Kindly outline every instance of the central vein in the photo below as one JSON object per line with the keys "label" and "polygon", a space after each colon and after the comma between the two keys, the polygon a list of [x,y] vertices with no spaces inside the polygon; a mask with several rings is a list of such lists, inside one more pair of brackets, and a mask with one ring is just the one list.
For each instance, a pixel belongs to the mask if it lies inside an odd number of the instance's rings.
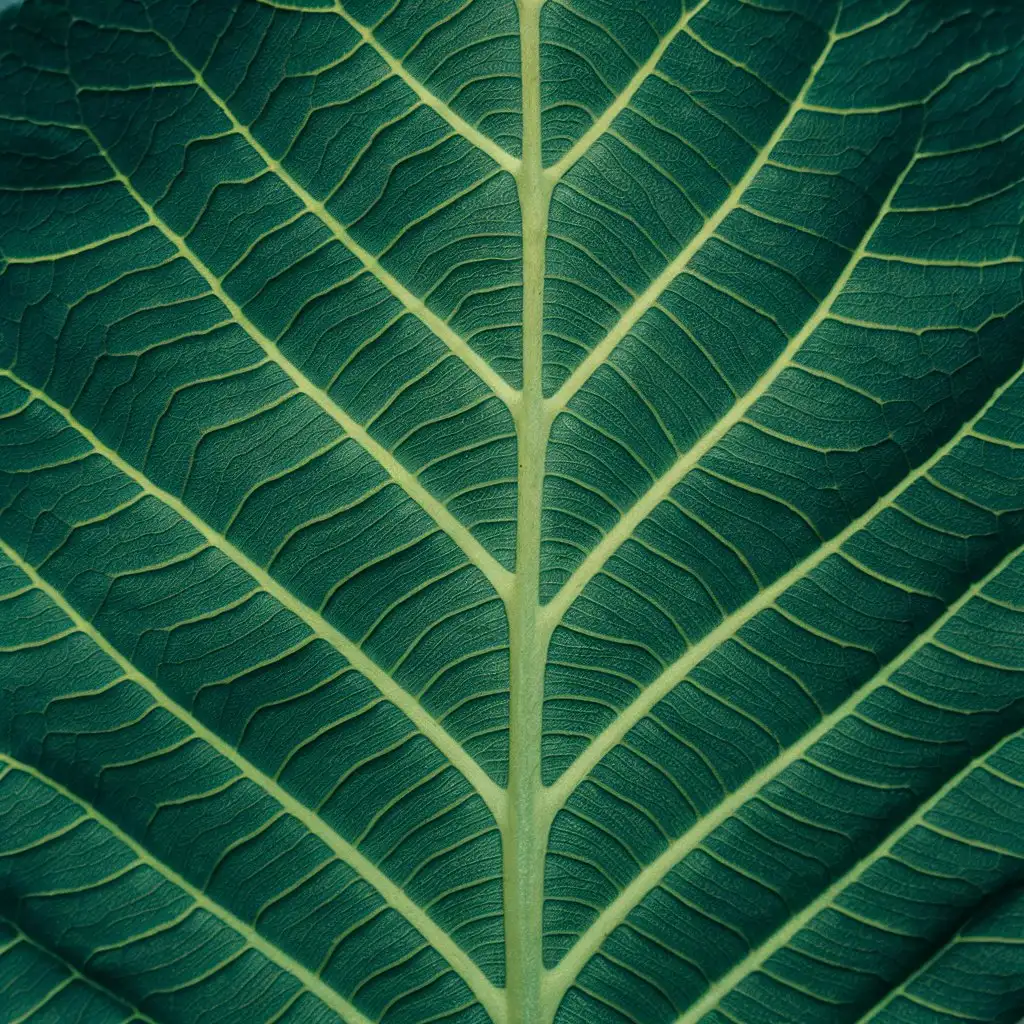
{"label": "central vein", "polygon": [[540,535],[544,461],[548,429],[542,389],[544,259],[551,181],[542,173],[539,17],[542,0],[519,0],[523,127],[522,161],[515,175],[522,214],[523,273],[523,390],[515,409],[518,450],[518,493],[516,577],[508,603],[510,631],[510,723],[508,816],[503,838],[508,1024],[540,1024],[545,1015],[542,1000],[543,875],[549,818],[542,798],[541,751],[544,668],[550,631],[539,615]]}

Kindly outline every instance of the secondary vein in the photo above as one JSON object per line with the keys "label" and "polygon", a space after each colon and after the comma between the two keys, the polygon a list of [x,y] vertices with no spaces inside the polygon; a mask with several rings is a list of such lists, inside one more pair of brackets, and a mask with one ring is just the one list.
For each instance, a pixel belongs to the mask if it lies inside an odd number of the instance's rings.
{"label": "secondary vein", "polygon": [[375,256],[356,241],[341,222],[282,166],[238,119],[228,105],[207,83],[200,69],[191,64],[171,41],[161,36],[164,43],[193,77],[196,84],[223,114],[235,132],[253,149],[266,165],[296,196],[310,213],[317,217],[331,232],[402,304],[408,311],[417,317],[503,401],[511,408],[517,403],[519,395],[450,325],[431,310],[424,301],[413,294],[392,274],[383,267]]}
{"label": "secondary vein", "polygon": [[892,507],[900,495],[917,481],[928,476],[932,469],[964,439],[973,435],[974,429],[1005,392],[1024,376],[1024,368],[1020,368],[999,386],[977,412],[944,444],[837,534],[818,547],[786,573],[722,621],[718,627],[669,666],[612,722],[595,739],[547,792],[554,814],[602,757],[624,738],[627,732],[702,661],[756,615],[773,605],[783,593],[831,556],[837,554],[851,537],[866,526],[885,509]]}
{"label": "secondary vein", "polygon": [[686,10],[658,43],[646,61],[639,66],[627,85],[578,140],[557,162],[546,169],[545,174],[554,182],[560,180],[577,161],[591,148],[593,144],[610,126],[614,120],[629,104],[636,93],[653,71],[668,48],[680,33],[684,31],[694,16],[708,4],[709,0],[700,0],[693,8]]}
{"label": "secondary vein", "polygon": [[331,645],[376,686],[383,696],[400,709],[470,782],[486,803],[499,825],[504,817],[504,793],[452,736],[421,706],[417,700],[348,638],[322,616],[293,595],[260,566],[198,516],[178,498],[161,488],[105,444],[90,430],[74,418],[72,414],[43,391],[18,378],[11,370],[0,370],[0,374],[9,378],[56,412],[99,453],[147,493],[169,507],[202,536],[209,545],[218,550],[252,577],[263,590],[303,621],[313,633]]}
{"label": "secondary vein", "polygon": [[[800,111],[815,80],[837,40],[836,36],[831,36],[808,73],[808,77],[774,131],[741,178],[733,187],[724,201],[691,240],[636,299],[605,336],[584,359],[547,403],[548,415],[554,418],[567,404],[648,310],[654,307],[667,287],[690,263],[694,255],[714,234],[724,221],[739,205],[743,195],[770,157],[773,150]],[[680,31],[686,25],[682,21]]]}
{"label": "secondary vein", "polygon": [[24,928],[9,916],[0,916],[0,921],[7,922],[18,934],[16,941],[0,950],[0,954],[5,953],[17,943],[24,943],[33,948],[46,957],[59,961],[69,972],[67,980],[45,994],[44,999],[33,1006],[26,1015],[15,1018],[9,1024],[29,1024],[33,1016],[43,1009],[64,986],[76,980],[116,1003],[121,1008],[132,1013],[130,1024],[160,1024],[158,1022],[112,988],[86,975],[62,955],[54,952],[25,932]]}
{"label": "secondary vein", "polygon": [[256,326],[226,291],[221,280],[193,253],[183,238],[170,228],[136,189],[131,181],[114,163],[90,129],[83,126],[84,131],[107,161],[114,176],[144,212],[150,224],[166,238],[203,279],[237,324],[292,381],[296,387],[332,419],[376,461],[384,470],[435,522],[461,549],[469,561],[481,571],[500,595],[509,587],[511,574],[436,497],[360,424],[337,405],[327,392],[311,381],[282,353],[276,343]]}
{"label": "secondary vein", "polygon": [[7,763],[17,770],[36,779],[82,809],[83,814],[91,818],[129,847],[140,862],[147,864],[190,896],[195,904],[220,920],[244,939],[247,945],[261,953],[269,960],[294,977],[323,1003],[338,1013],[347,1024],[373,1024],[370,1020],[311,971],[273,944],[269,942],[242,920],[208,896],[182,876],[158,860],[140,843],[97,809],[36,768],[6,753],[0,753],[0,763]]}
{"label": "secondary vein", "polygon": [[754,386],[736,402],[726,414],[664,473],[598,542],[545,608],[546,615],[558,621],[588,583],[603,567],[614,553],[632,534],[637,527],[729,431],[744,419],[758,401],[794,360],[806,341],[829,315],[833,305],[849,281],[860,261],[867,253],[867,247],[875,230],[887,214],[893,197],[914,166],[911,160],[896,178],[884,203],[842,272],[801,329],[790,340]]}
{"label": "secondary vein", "polygon": [[[765,786],[806,755],[811,748],[875,691],[884,686],[896,672],[924,647],[993,580],[1024,551],[1024,545],[1017,545],[986,573],[972,584],[936,619],[906,647],[798,740],[731,794],[710,813],[701,818],[640,872],[601,913],[550,975],[549,997],[560,999],[584,965],[608,936],[684,857],[698,847],[707,836],[731,817]],[[686,1020],[697,1020],[687,1015]]]}
{"label": "secondary vein", "polygon": [[502,1024],[501,1003],[498,991],[461,947],[417,904],[395,883],[354,846],[337,833],[313,811],[295,798],[278,782],[266,774],[176,701],[115,648],[97,628],[75,609],[59,590],[47,581],[4,540],[0,539],[0,551],[28,576],[34,586],[48,597],[71,621],[77,630],[90,638],[119,668],[125,676],[145,690],[153,700],[180,721],[196,736],[235,766],[240,773],[272,797],[281,807],[321,840],[338,858],[351,867],[381,894],[385,901],[406,919],[444,956],[489,1012],[496,1013],[495,1024]]}
{"label": "secondary vein", "polygon": [[759,969],[777,951],[784,947],[825,908],[832,904],[845,889],[859,880],[871,866],[892,854],[899,842],[915,828],[924,824],[927,814],[949,795],[970,775],[979,770],[985,770],[985,765],[1003,746],[1024,736],[1024,732],[1018,730],[1004,736],[952,777],[878,846],[855,864],[822,893],[793,916],[711,987],[701,999],[671,1024],[696,1024],[730,992],[734,990],[747,976]]}
{"label": "secondary vein", "polygon": [[406,69],[401,61],[389,52],[379,41],[372,30],[347,12],[343,3],[336,1],[333,8],[385,62],[394,75],[402,80],[414,93],[421,102],[433,110],[473,145],[485,153],[500,166],[514,175],[520,166],[520,161],[488,136],[472,125],[432,92]]}

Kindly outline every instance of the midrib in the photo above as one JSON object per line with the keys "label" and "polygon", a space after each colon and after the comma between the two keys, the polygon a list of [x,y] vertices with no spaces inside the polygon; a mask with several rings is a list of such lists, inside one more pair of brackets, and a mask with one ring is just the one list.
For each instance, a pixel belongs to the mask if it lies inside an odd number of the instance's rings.
{"label": "midrib", "polygon": [[546,1017],[542,999],[543,876],[549,819],[541,795],[541,750],[544,667],[550,630],[539,630],[540,527],[545,453],[548,429],[544,409],[542,374],[544,259],[551,183],[542,172],[539,15],[543,0],[519,0],[523,127],[522,161],[515,175],[522,216],[523,272],[523,391],[514,409],[518,446],[518,494],[516,576],[507,605],[510,628],[509,799],[503,835],[507,1024],[542,1024]]}

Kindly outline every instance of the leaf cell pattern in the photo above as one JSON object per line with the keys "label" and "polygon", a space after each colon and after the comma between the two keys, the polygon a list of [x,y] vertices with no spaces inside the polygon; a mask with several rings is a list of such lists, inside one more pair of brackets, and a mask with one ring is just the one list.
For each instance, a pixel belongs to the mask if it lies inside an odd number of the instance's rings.
{"label": "leaf cell pattern", "polygon": [[0,1014],[2,1024],[822,1024],[1015,1024],[1024,1005],[1024,8],[1008,0],[30,0],[0,15]]}

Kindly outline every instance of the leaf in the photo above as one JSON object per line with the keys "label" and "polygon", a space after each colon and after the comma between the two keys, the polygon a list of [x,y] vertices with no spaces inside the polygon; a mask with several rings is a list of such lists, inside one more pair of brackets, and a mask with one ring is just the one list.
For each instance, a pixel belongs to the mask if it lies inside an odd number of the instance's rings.
{"label": "leaf", "polygon": [[1009,0],[356,0],[30,0],[0,17],[0,1022],[192,1024],[696,1024],[932,1024],[968,1020],[1011,1024],[1024,1014],[1024,180],[1024,9]]}

